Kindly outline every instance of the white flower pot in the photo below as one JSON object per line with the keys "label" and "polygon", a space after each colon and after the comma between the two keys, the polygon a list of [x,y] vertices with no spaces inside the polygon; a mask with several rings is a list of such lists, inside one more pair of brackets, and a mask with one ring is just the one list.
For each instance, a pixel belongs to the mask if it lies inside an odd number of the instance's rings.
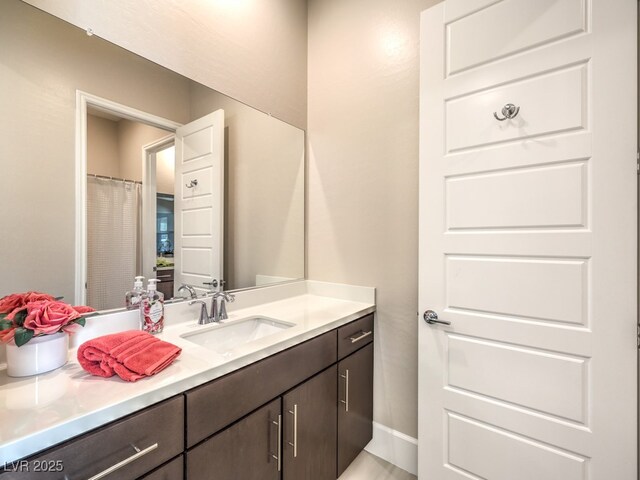
{"label": "white flower pot", "polygon": [[67,333],[63,332],[59,332],[51,335],[44,335],[32,338],[30,341],[20,347],[16,346],[14,340],[6,345],[7,363],[7,374],[11,377],[23,377],[47,372],[63,366],[68,361],[68,344],[69,338]]}

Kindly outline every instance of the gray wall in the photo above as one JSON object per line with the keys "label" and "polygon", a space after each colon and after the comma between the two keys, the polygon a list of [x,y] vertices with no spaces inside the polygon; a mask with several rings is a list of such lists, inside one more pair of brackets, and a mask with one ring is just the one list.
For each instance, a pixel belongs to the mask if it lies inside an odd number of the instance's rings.
{"label": "gray wall", "polygon": [[376,421],[413,437],[417,437],[417,337],[418,225],[418,146],[419,12],[434,4],[437,0],[309,0],[308,143],[309,147],[308,275],[313,279],[376,286],[378,308],[375,353],[375,377],[374,416]]}

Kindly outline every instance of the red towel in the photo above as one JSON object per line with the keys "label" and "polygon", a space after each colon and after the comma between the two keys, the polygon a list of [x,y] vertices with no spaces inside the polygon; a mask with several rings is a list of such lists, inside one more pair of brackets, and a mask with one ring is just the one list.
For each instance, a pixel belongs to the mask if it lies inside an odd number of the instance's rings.
{"label": "red towel", "polygon": [[132,382],[144,377],[154,375],[170,365],[181,352],[181,348],[161,340],[146,332],[135,330],[131,330],[95,338],[84,343],[78,348],[77,357],[81,366],[91,374],[106,377],[110,377],[116,374],[124,380]]}

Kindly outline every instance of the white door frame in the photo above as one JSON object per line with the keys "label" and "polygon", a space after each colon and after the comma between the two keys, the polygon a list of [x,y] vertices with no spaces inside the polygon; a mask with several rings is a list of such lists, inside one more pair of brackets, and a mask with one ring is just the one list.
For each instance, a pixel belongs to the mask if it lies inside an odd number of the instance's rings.
{"label": "white door frame", "polygon": [[157,172],[156,153],[175,144],[175,135],[171,134],[145,145],[142,148],[142,205],[145,206],[142,210],[142,274],[147,278],[154,278],[154,273],[155,261],[149,260],[156,257],[156,208],[157,186],[156,176]]}
{"label": "white door frame", "polygon": [[76,89],[76,137],[75,160],[75,280],[75,304],[84,304],[86,300],[87,262],[87,225],[86,212],[87,196],[86,192],[87,184],[87,112],[89,107],[117,115],[123,118],[142,123],[171,132],[175,131],[181,124],[92,94]]}

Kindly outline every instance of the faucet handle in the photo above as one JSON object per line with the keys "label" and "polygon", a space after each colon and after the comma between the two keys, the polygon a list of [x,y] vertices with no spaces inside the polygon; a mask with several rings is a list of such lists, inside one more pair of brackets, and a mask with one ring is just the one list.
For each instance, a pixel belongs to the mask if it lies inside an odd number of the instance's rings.
{"label": "faucet handle", "polygon": [[207,309],[206,302],[202,300],[191,300],[188,304],[188,305],[192,305],[198,302],[201,306],[200,312],[200,316],[198,322],[198,324],[203,325],[208,323],[209,321],[209,317]]}
{"label": "faucet handle", "polygon": [[232,303],[235,299],[235,296],[226,292],[219,292],[218,295],[221,299],[218,314],[218,320],[224,320],[228,319],[228,315],[226,309],[226,302]]}

